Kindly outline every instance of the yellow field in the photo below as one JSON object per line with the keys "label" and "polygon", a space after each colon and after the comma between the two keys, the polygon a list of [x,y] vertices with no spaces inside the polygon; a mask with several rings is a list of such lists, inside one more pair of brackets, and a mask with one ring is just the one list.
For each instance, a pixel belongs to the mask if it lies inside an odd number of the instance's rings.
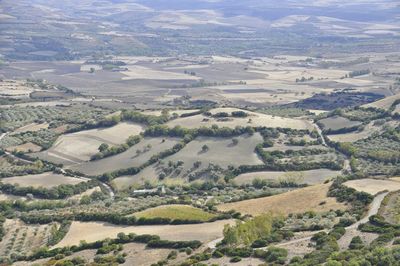
{"label": "yellow field", "polygon": [[400,182],[396,181],[396,177],[392,180],[384,180],[372,179],[368,178],[366,179],[361,179],[348,181],[343,184],[347,186],[355,189],[358,191],[360,191],[368,193],[374,195],[380,192],[385,190],[389,191],[393,191],[400,190]]}
{"label": "yellow field", "polygon": [[[337,202],[335,198],[327,197],[327,194],[330,184],[322,184],[299,189],[273,196],[261,198],[247,200],[231,203],[222,204],[216,207],[221,211],[228,211],[233,209],[242,213],[243,214],[258,215],[269,212],[278,213],[285,215],[292,213],[302,213],[308,211],[314,211],[319,212],[328,211],[331,209],[345,209],[346,207],[344,204]],[[325,203],[320,205],[323,201]]]}

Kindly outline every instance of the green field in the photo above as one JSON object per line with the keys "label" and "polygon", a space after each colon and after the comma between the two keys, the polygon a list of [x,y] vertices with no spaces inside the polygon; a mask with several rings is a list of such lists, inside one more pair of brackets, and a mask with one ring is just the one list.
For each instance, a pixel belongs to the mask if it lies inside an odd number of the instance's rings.
{"label": "green field", "polygon": [[194,207],[185,205],[163,205],[165,206],[160,206],[135,213],[134,215],[138,218],[144,217],[145,218],[167,218],[175,220],[177,219],[184,220],[194,220],[207,221],[216,216],[215,215]]}

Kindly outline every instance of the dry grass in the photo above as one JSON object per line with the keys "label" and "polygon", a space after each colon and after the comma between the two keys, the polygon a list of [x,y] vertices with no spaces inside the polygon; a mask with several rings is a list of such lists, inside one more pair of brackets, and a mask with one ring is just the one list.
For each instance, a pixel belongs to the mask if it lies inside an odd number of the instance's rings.
{"label": "dry grass", "polygon": [[71,226],[69,231],[63,240],[54,247],[61,247],[74,245],[78,245],[81,240],[84,240],[88,242],[92,242],[108,238],[115,238],[119,232],[141,234],[150,234],[159,235],[161,239],[172,240],[180,240],[185,241],[194,240],[198,240],[206,243],[215,239],[222,237],[222,231],[225,224],[233,224],[234,220],[221,220],[217,222],[197,224],[175,225],[134,226],[117,226],[106,223],[94,222],[80,222],[74,221]]}
{"label": "dry grass", "polygon": [[390,96],[374,102],[364,105],[362,106],[365,107],[371,107],[378,108],[386,110],[388,110],[397,99],[400,99],[400,94],[395,94],[397,95]]}
{"label": "dry grass", "polygon": [[145,218],[155,218],[157,217],[173,219],[192,220],[207,221],[216,216],[215,215],[204,211],[198,208],[186,205],[163,205],[165,206],[160,206],[153,208],[147,209],[143,211],[132,214],[138,218],[144,217]]}
{"label": "dry grass", "polygon": [[33,132],[38,131],[42,129],[47,129],[49,125],[48,123],[44,123],[40,124],[36,123],[32,123],[27,125],[26,125],[17,129],[13,131],[13,134],[16,133]]}
{"label": "dry grass", "polygon": [[[175,179],[188,179],[187,173],[194,173],[206,169],[210,163],[214,164],[226,169],[230,165],[237,166],[244,165],[253,165],[262,164],[262,162],[254,151],[256,145],[263,142],[262,136],[258,133],[251,136],[247,135],[243,135],[236,137],[238,144],[234,145],[232,143],[232,138],[199,137],[189,143],[180,151],[170,156],[166,157],[163,161],[165,165],[169,161],[175,162],[182,161],[183,163],[181,174],[170,176]],[[124,176],[114,179],[114,182],[118,189],[123,189],[135,184],[142,184],[146,181],[158,182],[158,175],[162,172],[162,166],[154,164],[145,168],[137,174],[133,176]],[[210,148],[207,152],[202,152],[202,145],[206,145]],[[195,169],[193,169],[194,162],[201,162],[201,166]]]}
{"label": "dry grass", "polygon": [[[279,127],[283,128],[302,129],[314,129],[313,125],[310,121],[299,119],[286,118],[263,114],[258,113],[244,110],[249,116],[245,118],[240,118],[230,117],[225,121],[221,119],[215,118],[207,117],[202,114],[173,120],[167,123],[168,126],[173,127],[177,125],[188,128],[197,128],[203,126],[210,127],[215,124],[221,127],[225,126],[233,128],[237,126],[250,126],[254,127],[259,126],[266,126],[274,128]],[[231,113],[232,111],[236,111],[241,110],[236,108],[216,108],[209,111],[214,114],[220,112],[226,112]]]}
{"label": "dry grass", "polygon": [[[69,167],[73,170],[83,173],[87,175],[98,175],[102,174],[106,172],[111,172],[116,170],[123,169],[131,167],[138,167],[143,164],[147,162],[152,156],[171,148],[177,143],[179,142],[179,138],[145,138],[137,144],[122,153],[109,157],[94,161],[86,162]],[[137,151],[141,151],[138,154]]]}
{"label": "dry grass", "polygon": [[20,144],[22,145],[13,146],[6,148],[6,150],[12,152],[12,151],[23,152],[37,152],[41,151],[42,147],[39,146],[33,143],[29,142],[28,143]]}
{"label": "dry grass", "polygon": [[282,180],[292,180],[292,177],[296,177],[295,181],[301,184],[308,184],[310,185],[323,183],[326,180],[340,175],[341,171],[335,171],[327,169],[317,169],[313,170],[298,172],[294,172],[293,174],[290,172],[283,172],[265,171],[261,172],[245,173],[238,176],[233,180],[239,185],[246,184],[251,184],[254,179],[258,178],[262,180],[267,180],[276,182]]}
{"label": "dry grass", "polygon": [[381,132],[383,128],[383,126],[377,126],[372,122],[371,122],[361,131],[350,132],[345,134],[339,134],[329,135],[328,138],[333,141],[338,142],[353,142],[358,141],[358,140],[367,138],[372,135],[372,134]]}
{"label": "dry grass", "polygon": [[54,144],[49,150],[39,153],[37,157],[57,163],[77,163],[89,160],[91,156],[98,152],[98,148],[102,143],[106,143],[110,145],[115,145],[124,143],[127,138],[132,135],[138,135],[143,129],[142,125],[131,123],[120,123],[112,127],[97,129],[87,130],[60,136]]}
{"label": "dry grass", "polygon": [[[127,254],[125,263],[120,265],[133,266],[149,266],[167,257],[171,250],[172,249],[152,249],[146,248],[146,244],[136,243],[129,243],[123,245],[123,252]],[[69,256],[66,256],[65,259],[71,259],[76,257],[80,257],[86,260],[87,263],[92,263],[96,255],[96,249],[89,249],[76,252]],[[19,266],[41,265],[45,265],[51,259],[47,258],[33,261],[22,261],[16,262],[12,265]]]}
{"label": "dry grass", "polygon": [[30,186],[35,187],[42,187],[49,188],[57,186],[63,184],[69,184],[74,185],[83,182],[84,180],[72,177],[52,173],[48,172],[50,173],[45,173],[34,175],[17,176],[5,178],[1,179],[1,182],[8,184],[17,184],[22,187],[26,187]]}
{"label": "dry grass", "polygon": [[101,192],[101,188],[98,186],[96,187],[94,187],[87,190],[80,194],[75,195],[68,198],[68,199],[75,200],[79,200],[84,196],[89,196],[93,194],[95,192]]}
{"label": "dry grass", "polygon": [[124,75],[123,80],[142,79],[146,79],[171,80],[198,80],[201,78],[194,76],[193,76],[186,74],[166,71],[162,71],[149,68],[137,65],[129,65],[127,66],[128,70],[121,73],[125,74]]}
{"label": "dry grass", "polygon": [[374,195],[380,192],[385,190],[392,191],[399,190],[400,188],[400,182],[393,180],[388,180],[374,179],[369,178],[365,179],[351,180],[344,183],[347,186],[355,189],[358,191],[360,191],[368,193]]}
{"label": "dry grass", "polygon": [[[217,206],[218,210],[223,211],[228,211],[233,209],[242,213],[243,214],[258,215],[269,212],[278,213],[285,215],[292,213],[302,213],[308,211],[313,211],[320,212],[327,211],[331,209],[346,209],[345,205],[337,202],[335,198],[326,197],[330,184],[321,184],[313,186],[299,189],[273,196],[255,199],[246,200],[232,203],[228,203]],[[324,205],[320,203],[325,202]]]}

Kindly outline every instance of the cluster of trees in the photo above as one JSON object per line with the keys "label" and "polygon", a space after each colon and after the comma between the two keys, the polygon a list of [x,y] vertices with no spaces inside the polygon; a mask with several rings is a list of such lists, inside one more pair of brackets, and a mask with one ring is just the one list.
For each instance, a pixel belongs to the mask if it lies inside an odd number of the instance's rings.
{"label": "cluster of trees", "polygon": [[[31,224],[45,224],[53,222],[63,222],[66,220],[89,221],[99,221],[106,222],[119,225],[155,225],[170,224],[174,225],[183,224],[193,224],[204,223],[204,220],[177,219],[154,217],[156,218],[147,218],[143,217],[137,218],[134,216],[128,216],[124,213],[100,212],[78,212],[74,213],[66,214],[61,216],[57,215],[46,215],[34,213],[26,213],[22,214],[20,218],[26,223]],[[228,219],[232,218],[233,213],[221,213],[216,215],[206,222],[212,222],[212,221]]]}
{"label": "cluster of trees", "polygon": [[228,246],[239,246],[241,245],[250,246],[254,241],[262,239],[269,239],[272,233],[273,232],[279,229],[283,226],[283,218],[275,216],[269,213],[270,214],[264,214],[245,221],[238,221],[234,226],[225,225],[223,232],[224,238],[221,244]]}
{"label": "cluster of trees", "polygon": [[71,223],[71,221],[67,220],[63,220],[65,221],[62,221],[60,226],[57,230],[57,227],[53,227],[52,230],[51,234],[48,241],[48,245],[51,246],[55,245],[63,239],[69,230]]}
{"label": "cluster of trees", "polygon": [[97,122],[93,121],[92,120],[84,123],[78,126],[67,129],[65,133],[72,133],[80,131],[92,129],[105,127],[109,127],[113,126],[117,124],[121,121],[121,117],[117,115],[114,115],[114,116],[106,118],[103,119]]}
{"label": "cluster of trees", "polygon": [[148,128],[144,133],[145,136],[159,137],[160,136],[181,137],[193,139],[198,136],[215,137],[229,137],[236,136],[244,134],[254,134],[255,132],[254,128],[250,127],[251,126],[245,127],[235,127],[234,129],[227,127],[221,127],[221,128],[216,125],[212,125],[211,127],[201,127],[196,129],[192,129],[184,128],[180,126],[176,126],[171,128],[165,125],[159,125],[153,126]]}
{"label": "cluster of trees", "polygon": [[303,75],[302,78],[298,79],[300,78],[296,78],[296,83],[310,81],[314,80],[314,77],[305,78]]}
{"label": "cluster of trees", "polygon": [[2,240],[5,234],[5,230],[3,226],[3,225],[6,220],[6,218],[2,215],[0,215],[0,241]]}
{"label": "cluster of trees", "polygon": [[[360,249],[347,250],[345,251],[332,253],[327,259],[327,261],[325,265],[329,266],[352,265],[368,265],[389,266],[393,266],[398,265],[398,259],[400,256],[400,248],[397,246],[391,248],[389,247],[382,247],[368,247]],[[302,263],[297,265],[303,265]]]}
{"label": "cluster of trees", "polygon": [[205,110],[201,109],[200,110],[188,113],[183,113],[179,116],[183,118],[185,117],[188,117],[198,115],[203,113],[204,111]]}
{"label": "cluster of trees", "polygon": [[301,139],[297,140],[293,138],[289,138],[288,142],[284,144],[295,146],[301,146],[312,145],[316,145],[320,144],[319,140],[307,141],[305,139]]}
{"label": "cluster of trees", "polygon": [[0,210],[4,212],[11,213],[15,210],[21,211],[24,212],[35,210],[39,210],[48,209],[48,210],[64,208],[72,205],[73,203],[69,201],[60,201],[48,200],[32,201],[30,202],[22,200],[17,200],[13,201],[1,201],[0,204]]}
{"label": "cluster of trees", "polygon": [[351,71],[348,75],[348,77],[352,78],[355,77],[369,74],[370,72],[370,70],[369,69],[365,69],[363,70],[359,70]]}
{"label": "cluster of trees", "polygon": [[210,112],[204,112],[204,115],[209,116],[211,116],[217,118],[225,118],[230,116],[235,117],[241,117],[243,118],[249,116],[247,115],[249,114],[244,111],[239,110],[237,111],[233,111],[229,114],[228,112],[220,112],[213,114]]}
{"label": "cluster of trees", "polygon": [[105,143],[101,144],[98,149],[100,151],[91,157],[91,160],[97,160],[117,154],[121,153],[127,150],[131,147],[138,143],[143,139],[140,135],[129,136],[125,144],[123,144],[115,146],[110,147],[109,145]]}
{"label": "cluster of trees", "polygon": [[351,212],[361,217],[367,209],[369,204],[372,202],[373,198],[370,194],[364,192],[360,192],[352,188],[343,185],[347,180],[360,178],[360,176],[352,175],[353,176],[337,177],[330,187],[328,193],[328,197],[334,197],[340,202],[348,202],[352,205]]}
{"label": "cluster of trees", "polygon": [[311,162],[303,163],[299,162],[281,163],[270,163],[259,165],[242,165],[237,168],[233,169],[233,170],[229,178],[233,178],[243,173],[253,172],[266,171],[303,171],[324,168],[334,170],[341,170],[343,165],[333,161],[322,161],[320,162]]}
{"label": "cluster of trees", "polygon": [[363,125],[360,125],[358,124],[354,126],[340,128],[338,129],[325,128],[323,124],[319,122],[316,123],[323,129],[323,133],[327,135],[344,134],[356,131],[363,127]]}
{"label": "cluster of trees", "polygon": [[339,251],[339,246],[337,240],[343,236],[345,232],[345,229],[341,227],[337,227],[332,230],[329,234],[322,232],[316,233],[311,239],[315,244],[316,250],[312,252],[305,255],[304,258],[296,257],[292,258],[291,264],[296,265],[320,265],[325,263],[330,255],[335,252]]}
{"label": "cluster of trees", "polygon": [[97,180],[91,180],[87,182],[82,182],[74,185],[68,184],[64,184],[48,189],[49,188],[38,187],[36,188],[31,186],[27,187],[20,187],[17,185],[0,183],[0,189],[3,193],[21,196],[26,196],[27,194],[31,194],[37,198],[46,199],[64,199],[71,196],[81,193],[100,184]]}
{"label": "cluster of trees", "polygon": [[263,161],[266,164],[262,165],[244,165],[240,166],[234,170],[234,174],[236,175],[247,172],[252,172],[264,170],[279,171],[301,171],[315,169],[326,168],[334,170],[341,170],[343,165],[339,162],[333,161],[327,161],[323,160],[319,161],[313,161],[305,163],[294,160],[292,160],[289,162],[278,162],[277,159],[282,159],[286,157],[290,157],[303,156],[324,154],[328,152],[327,150],[319,149],[305,149],[296,151],[294,150],[278,151],[280,150],[268,151],[264,151],[264,143],[256,146],[255,151]]}
{"label": "cluster of trees", "polygon": [[121,120],[128,121],[130,121],[145,124],[151,126],[162,124],[168,121],[170,116],[166,113],[164,113],[160,116],[150,115],[144,114],[141,112],[124,110],[121,114]]}
{"label": "cluster of trees", "polygon": [[390,163],[395,164],[399,163],[400,161],[400,151],[396,150],[386,150],[376,149],[374,150],[368,151],[367,156],[370,159],[385,163],[386,164]]}

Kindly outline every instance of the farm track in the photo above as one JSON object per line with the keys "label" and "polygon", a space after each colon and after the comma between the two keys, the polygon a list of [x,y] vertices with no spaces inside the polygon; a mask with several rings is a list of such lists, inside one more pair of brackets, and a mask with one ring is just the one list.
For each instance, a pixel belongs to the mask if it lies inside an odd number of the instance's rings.
{"label": "farm track", "polygon": [[[370,217],[377,214],[382,202],[385,197],[389,192],[385,192],[385,193],[378,194],[373,200],[370,206],[370,208],[366,216],[355,223],[345,228],[346,229],[346,233],[349,231],[353,230],[357,230],[358,226],[367,222],[368,222]],[[305,241],[309,241],[312,237],[313,236],[309,236],[305,237],[277,244],[274,246],[282,247],[301,242]],[[266,247],[262,248],[260,249],[266,249]],[[326,230],[322,230],[326,232],[328,231]]]}
{"label": "farm track", "polygon": [[322,130],[316,122],[315,124],[315,128],[317,131],[317,132],[319,135],[322,141],[322,145],[324,146],[328,146],[326,142],[325,138],[322,132]]}
{"label": "farm track", "polygon": [[[111,199],[114,200],[115,196],[115,194],[111,187],[107,184],[103,182],[99,181],[101,186],[103,186],[107,191]],[[86,182],[88,179],[88,178],[76,175],[72,176],[79,179],[80,179]],[[61,169],[61,171],[65,176],[66,172],[64,169]]]}

